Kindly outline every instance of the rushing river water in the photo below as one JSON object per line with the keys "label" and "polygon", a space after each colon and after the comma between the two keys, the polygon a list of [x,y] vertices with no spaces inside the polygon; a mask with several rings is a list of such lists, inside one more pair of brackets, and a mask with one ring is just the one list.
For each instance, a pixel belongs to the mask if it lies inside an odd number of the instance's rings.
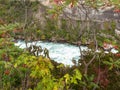
{"label": "rushing river water", "polygon": [[[49,55],[51,59],[59,63],[63,63],[65,65],[71,65],[69,66],[73,65],[72,61],[73,59],[77,61],[80,59],[80,51],[78,46],[67,44],[69,43],[63,43],[65,44],[60,43],[46,42],[41,41],[38,41],[34,42],[28,42],[28,47],[31,45],[41,46],[43,48],[41,49],[47,48],[49,51]],[[24,41],[19,40],[17,43],[15,43],[16,46],[20,46],[19,47],[24,49],[25,47],[26,49],[26,45]],[[83,51],[84,50],[88,50],[88,47],[81,46],[81,50]],[[113,53],[118,53],[118,51],[113,48],[111,51]],[[105,51],[105,53],[109,53],[110,52]],[[99,52],[101,51],[97,51],[95,52]]]}
{"label": "rushing river water", "polygon": [[[77,61],[78,61],[79,58],[80,60],[80,51],[78,46],[68,44],[68,43],[61,44],[61,43],[46,42],[41,41],[38,41],[34,42],[29,42],[28,44],[28,48],[30,45],[34,45],[39,46],[40,45],[43,49],[46,48],[49,50],[49,54],[50,58],[54,60],[59,63],[62,63],[66,65],[73,65],[72,60],[73,59]],[[26,48],[25,42],[23,41],[17,41],[19,42],[15,43],[15,45],[20,47],[21,48]],[[87,50],[89,48],[81,46],[82,51],[83,50]]]}

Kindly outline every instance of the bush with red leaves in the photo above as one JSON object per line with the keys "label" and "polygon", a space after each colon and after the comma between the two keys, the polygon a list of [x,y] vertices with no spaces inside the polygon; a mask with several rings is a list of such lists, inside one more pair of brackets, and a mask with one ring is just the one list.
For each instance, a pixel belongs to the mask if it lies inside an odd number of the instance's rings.
{"label": "bush with red leaves", "polygon": [[112,11],[115,13],[120,13],[120,9],[116,9]]}
{"label": "bush with red leaves", "polygon": [[95,72],[97,75],[94,79],[95,84],[96,83],[99,82],[100,86],[104,88],[108,86],[109,82],[108,77],[108,69],[106,68],[95,68]]}
{"label": "bush with red leaves", "polygon": [[55,0],[53,1],[57,4],[59,4],[65,0]]}
{"label": "bush with red leaves", "polygon": [[7,68],[4,72],[5,75],[9,75],[10,73],[10,72]]}
{"label": "bush with red leaves", "polygon": [[4,53],[3,55],[2,53],[2,59],[6,61],[10,61],[10,59],[9,55],[8,55]]}

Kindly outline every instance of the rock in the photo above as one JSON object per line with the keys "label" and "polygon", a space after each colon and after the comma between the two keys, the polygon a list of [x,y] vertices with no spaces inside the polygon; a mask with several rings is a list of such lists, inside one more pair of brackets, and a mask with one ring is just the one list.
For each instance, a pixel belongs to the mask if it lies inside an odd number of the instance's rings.
{"label": "rock", "polygon": [[58,42],[59,40],[59,42],[63,42],[63,43],[67,41],[63,38],[59,38]]}
{"label": "rock", "polygon": [[56,37],[52,37],[50,40],[50,41],[55,42],[56,42]]}
{"label": "rock", "polygon": [[116,29],[115,30],[115,34],[118,36],[120,36],[120,30]]}

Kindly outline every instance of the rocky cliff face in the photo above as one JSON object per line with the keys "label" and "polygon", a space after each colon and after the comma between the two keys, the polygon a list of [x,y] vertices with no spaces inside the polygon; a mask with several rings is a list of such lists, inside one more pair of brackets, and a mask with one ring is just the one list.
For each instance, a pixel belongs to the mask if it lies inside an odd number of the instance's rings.
{"label": "rocky cliff face", "polygon": [[[90,19],[90,23],[92,21],[97,23],[99,24],[101,29],[104,29],[104,25],[103,24],[107,22],[115,21],[116,23],[116,28],[119,29],[120,29],[120,21],[119,23],[120,18],[120,14],[115,12],[114,11],[114,6],[111,6],[101,7],[97,10],[96,10],[92,8],[90,8],[86,6],[83,7],[82,5],[78,5],[78,6],[72,8],[68,7],[64,9],[63,14],[60,15],[60,19],[62,18],[65,19],[69,18],[70,19],[76,21],[86,21],[84,20],[89,21]],[[44,27],[45,24],[43,24],[47,21],[45,19],[47,15],[45,14],[46,12],[46,8],[51,8],[53,3],[50,2],[50,0],[37,0],[41,2],[41,6],[40,4],[38,11],[34,16],[40,21],[40,25],[41,23]],[[109,23],[109,28],[110,30],[111,26]],[[58,21],[59,24],[57,25],[60,25],[60,20]],[[30,0],[33,1],[35,0]]]}
{"label": "rocky cliff face", "polygon": [[[115,12],[114,11],[114,7],[116,7],[112,5],[104,6],[103,6],[96,10],[87,6],[84,5],[83,7],[83,3],[82,5],[81,0],[77,3],[79,4],[78,5],[72,8],[70,7],[69,6],[64,9],[64,12],[72,16],[71,18],[73,18],[79,20],[83,19],[84,20],[86,14],[90,17],[88,18],[94,19],[92,20],[99,19],[99,20],[103,19],[105,20],[106,19],[120,19],[120,14]],[[52,6],[54,3],[49,0],[38,0],[37,1],[41,1],[39,2],[44,6],[48,7],[52,7]],[[35,1],[37,0],[31,0],[31,1]],[[82,0],[83,1],[85,0]]]}

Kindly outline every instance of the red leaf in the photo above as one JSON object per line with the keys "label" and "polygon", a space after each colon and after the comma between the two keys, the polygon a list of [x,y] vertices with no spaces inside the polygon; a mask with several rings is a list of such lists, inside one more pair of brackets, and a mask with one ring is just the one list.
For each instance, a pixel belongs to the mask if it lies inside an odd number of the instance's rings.
{"label": "red leaf", "polygon": [[64,1],[62,0],[55,0],[53,1],[57,4],[59,4]]}
{"label": "red leaf", "polygon": [[112,12],[119,13],[120,13],[120,9],[116,9]]}
{"label": "red leaf", "polygon": [[115,54],[115,56],[120,57],[120,53],[116,53],[118,54]]}
{"label": "red leaf", "polygon": [[6,69],[4,72],[4,74],[9,75],[10,73],[10,71]]}
{"label": "red leaf", "polygon": [[115,49],[118,49],[118,46],[114,46]]}

